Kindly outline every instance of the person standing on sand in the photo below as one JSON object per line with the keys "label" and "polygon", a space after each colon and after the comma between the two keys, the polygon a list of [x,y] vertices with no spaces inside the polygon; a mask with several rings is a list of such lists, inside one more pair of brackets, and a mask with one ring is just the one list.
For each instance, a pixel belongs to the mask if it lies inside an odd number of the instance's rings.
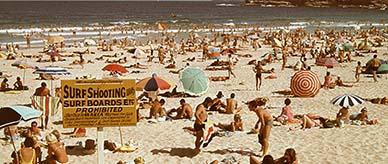
{"label": "person standing on sand", "polygon": [[355,73],[356,71],[355,76],[356,82],[359,82],[360,80],[360,76],[362,72],[362,68],[361,63],[359,60],[357,63],[356,69]]}
{"label": "person standing on sand", "polygon": [[[262,107],[260,106],[264,106],[266,104],[264,103],[259,103],[256,101],[250,101],[248,105],[249,110],[255,112],[258,118],[258,120],[255,126],[255,130],[259,128],[259,132],[258,136],[259,142],[260,143],[262,147],[261,151],[263,151],[262,157],[268,154],[269,144],[269,140],[270,132],[272,128],[273,124],[273,119],[269,112],[267,111]],[[259,127],[260,124],[260,129]]]}
{"label": "person standing on sand", "polygon": [[[41,87],[37,88],[35,91],[34,96],[52,96],[50,95],[50,91],[47,87],[46,89],[47,85],[45,82],[42,82],[41,85]],[[49,128],[48,127],[49,116],[50,115],[46,114],[45,119],[45,129]]]}
{"label": "person standing on sand", "polygon": [[26,40],[27,48],[30,48],[31,46],[31,35],[30,34],[26,34],[25,38]]}
{"label": "person standing on sand", "polygon": [[254,69],[253,70],[256,74],[256,90],[259,90],[261,86],[262,77],[262,73],[263,69],[261,63],[261,61],[257,61],[257,63]]}
{"label": "person standing on sand", "polygon": [[380,60],[377,58],[377,55],[374,55],[372,60],[370,66],[372,70],[374,82],[377,82],[377,71],[381,64]]}
{"label": "person standing on sand", "polygon": [[42,82],[41,85],[41,87],[37,88],[35,91],[34,96],[50,96],[50,91],[47,87],[46,89],[47,85],[45,82]]}
{"label": "person standing on sand", "polygon": [[232,57],[230,53],[228,56],[229,59],[227,68],[228,72],[228,78],[229,76],[229,79],[232,74],[235,79],[236,77],[237,76],[233,73],[232,68],[233,70],[233,63],[231,57]]}
{"label": "person standing on sand", "polygon": [[194,129],[194,133],[196,137],[195,144],[195,149],[196,151],[200,151],[201,144],[201,139],[203,138],[204,134],[204,130],[205,126],[204,124],[207,120],[208,119],[208,115],[206,111],[211,101],[211,97],[207,97],[203,103],[199,104],[196,108],[195,115],[194,113],[195,118]]}
{"label": "person standing on sand", "polygon": [[282,66],[282,70],[284,70],[287,63],[287,56],[288,56],[284,48],[282,51],[282,62],[283,60]]}

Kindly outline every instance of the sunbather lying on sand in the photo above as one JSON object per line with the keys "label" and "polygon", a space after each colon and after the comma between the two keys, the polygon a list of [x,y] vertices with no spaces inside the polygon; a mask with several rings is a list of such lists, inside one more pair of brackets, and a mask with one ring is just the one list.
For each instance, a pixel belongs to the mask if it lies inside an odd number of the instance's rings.
{"label": "sunbather lying on sand", "polygon": [[125,58],[121,58],[117,60],[112,60],[108,59],[104,62],[107,63],[118,63],[123,64],[128,62],[127,59],[127,57],[123,57]]}
{"label": "sunbather lying on sand", "polygon": [[349,84],[345,84],[340,77],[341,76],[338,76],[336,82],[335,80],[335,85],[341,87],[353,87],[353,85]]}
{"label": "sunbather lying on sand", "polygon": [[175,69],[176,67],[175,62],[174,62],[166,66],[165,67],[165,68],[170,69]]}
{"label": "sunbather lying on sand", "polygon": [[[368,116],[367,110],[365,106],[364,108],[362,108],[361,112],[355,115],[353,115],[349,118],[353,121],[361,121],[361,124],[372,125],[374,125],[378,123],[378,119],[369,119]],[[356,117],[351,117],[354,116]]]}
{"label": "sunbather lying on sand", "polygon": [[141,63],[138,63],[134,64],[131,65],[125,67],[127,68],[131,68],[142,69],[147,69],[149,68],[145,65],[139,64]]}
{"label": "sunbather lying on sand", "polygon": [[209,77],[209,80],[214,81],[225,81],[230,79],[230,77],[226,76],[217,76],[213,77]]}
{"label": "sunbather lying on sand", "polygon": [[214,124],[214,126],[220,128],[221,130],[234,132],[235,131],[243,131],[243,124],[240,114],[235,114],[234,117],[234,121],[233,121],[229,124],[225,124],[217,123],[219,124]]}
{"label": "sunbather lying on sand", "polygon": [[321,117],[317,117],[313,116],[306,114],[308,115],[303,115],[302,123],[301,125],[301,129],[304,129],[316,127],[320,127],[321,125],[319,121],[319,118]]}
{"label": "sunbather lying on sand", "polygon": [[369,101],[372,102],[370,103],[377,104],[388,105],[388,97],[386,96],[387,97],[380,98],[366,99],[364,100]]}

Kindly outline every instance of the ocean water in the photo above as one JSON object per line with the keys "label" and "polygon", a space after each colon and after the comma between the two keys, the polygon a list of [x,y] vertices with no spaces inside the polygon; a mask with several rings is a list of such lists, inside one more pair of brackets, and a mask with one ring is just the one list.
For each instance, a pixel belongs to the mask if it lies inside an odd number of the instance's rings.
{"label": "ocean water", "polygon": [[[0,1],[0,43],[16,42],[23,40],[23,33],[32,31],[47,32],[43,34],[61,35],[70,36],[73,31],[82,31],[82,27],[97,25],[102,25],[106,26],[119,24],[126,25],[136,25],[143,24],[153,25],[157,22],[165,22],[172,25],[185,27],[184,24],[218,24],[222,25],[241,24],[256,24],[262,26],[302,26],[307,27],[311,26],[336,27],[351,27],[357,24],[383,26],[388,20],[388,11],[360,9],[320,8],[265,8],[257,6],[240,6],[240,2],[199,1],[189,2],[180,1],[176,2],[136,2],[132,1],[126,2],[121,1],[117,2],[11,2],[6,2]],[[100,33],[106,33],[107,29],[99,29],[95,28],[94,32],[77,33],[77,35],[90,36],[94,36]],[[49,32],[52,27],[62,27],[62,32]],[[35,42],[41,42],[36,39]],[[130,37],[137,37],[133,35]]]}

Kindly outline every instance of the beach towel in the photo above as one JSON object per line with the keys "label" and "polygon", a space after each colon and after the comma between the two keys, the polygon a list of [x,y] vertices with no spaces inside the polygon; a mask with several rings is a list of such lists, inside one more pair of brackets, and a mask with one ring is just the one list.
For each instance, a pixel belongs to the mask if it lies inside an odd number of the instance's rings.
{"label": "beach towel", "polygon": [[204,122],[205,127],[204,128],[204,133],[202,142],[205,144],[211,141],[210,140],[210,139],[215,130],[214,127],[213,122],[212,122],[208,120],[206,121],[208,122]]}
{"label": "beach towel", "polygon": [[31,97],[32,103],[32,105],[35,109],[43,111],[43,116],[54,116],[58,111],[57,109],[59,104],[59,100],[61,100],[57,97],[43,96],[33,96]]}

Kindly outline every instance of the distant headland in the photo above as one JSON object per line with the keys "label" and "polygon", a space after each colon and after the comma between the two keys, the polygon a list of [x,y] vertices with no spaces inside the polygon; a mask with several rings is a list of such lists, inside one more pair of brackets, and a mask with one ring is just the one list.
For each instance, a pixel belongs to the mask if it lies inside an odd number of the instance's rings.
{"label": "distant headland", "polygon": [[373,9],[384,10],[386,9],[388,4],[388,0],[245,0],[244,6],[252,6],[273,7],[310,7],[325,8],[330,7],[351,8],[360,8]]}

